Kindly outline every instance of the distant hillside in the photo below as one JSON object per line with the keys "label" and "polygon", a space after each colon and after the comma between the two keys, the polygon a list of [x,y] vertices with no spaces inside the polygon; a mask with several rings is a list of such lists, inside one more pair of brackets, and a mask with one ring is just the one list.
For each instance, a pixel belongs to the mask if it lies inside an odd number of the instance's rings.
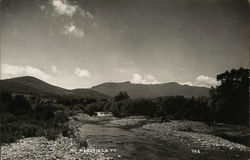
{"label": "distant hillside", "polygon": [[186,97],[190,97],[195,96],[195,97],[202,96],[208,96],[209,92],[209,89],[204,87],[198,87],[185,85],[181,85],[175,82],[159,84],[152,85],[140,84],[133,84],[129,82],[117,83],[104,83],[94,87],[90,89],[76,89],[70,90],[62,88],[55,86],[33,77],[28,76],[15,78],[10,79],[0,80],[1,91],[7,91],[13,93],[22,93],[39,95],[54,96],[68,96],[79,97],[92,98],[99,99],[110,98],[116,95],[121,91],[126,91],[131,98],[154,98],[160,96],[178,95],[182,95]]}
{"label": "distant hillside", "polygon": [[24,76],[26,77],[21,77],[9,79],[1,80],[0,82],[1,91],[5,91],[13,93],[22,93],[29,94],[42,95],[61,96],[74,96],[79,97],[94,98],[98,99],[107,98],[111,98],[108,96],[93,90],[87,89],[80,89],[70,90],[51,85],[51,84],[45,82],[36,78],[28,76]]}
{"label": "distant hillside", "polygon": [[198,87],[185,85],[181,85],[175,82],[159,84],[150,85],[146,84],[133,84],[129,82],[125,82],[121,83],[104,83],[94,87],[92,87],[92,89],[99,92],[110,96],[114,96],[118,94],[121,91],[126,91],[131,98],[154,98],[160,96],[178,95],[182,95],[186,97],[190,97],[195,96],[193,97],[204,96],[208,96],[209,94],[209,89],[204,87]]}

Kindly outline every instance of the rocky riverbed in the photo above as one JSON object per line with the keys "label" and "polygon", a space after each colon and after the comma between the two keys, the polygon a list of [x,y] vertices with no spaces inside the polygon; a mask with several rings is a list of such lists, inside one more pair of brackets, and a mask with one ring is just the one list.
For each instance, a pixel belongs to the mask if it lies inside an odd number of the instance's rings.
{"label": "rocky riverbed", "polygon": [[236,143],[227,140],[214,135],[214,132],[228,132],[235,135],[235,133],[246,134],[249,128],[239,126],[217,125],[209,126],[201,122],[185,121],[173,121],[161,123],[156,119],[148,119],[144,117],[129,117],[125,118],[105,117],[93,117],[81,114],[70,118],[68,124],[74,131],[74,138],[69,138],[61,136],[55,140],[50,141],[43,137],[33,137],[22,139],[14,143],[3,145],[1,151],[3,160],[12,159],[16,160],[21,159],[37,160],[50,159],[67,159],[71,160],[75,159],[98,160],[119,160],[117,159],[126,160],[150,160],[154,159],[159,160],[172,159],[176,160],[197,159],[226,160],[230,159],[243,160],[247,160],[249,156],[249,147]]}
{"label": "rocky riverbed", "polygon": [[144,129],[151,130],[155,131],[162,134],[166,136],[172,136],[177,137],[182,141],[187,141],[185,140],[192,141],[190,142],[198,145],[202,148],[219,148],[217,149],[226,148],[232,150],[249,151],[249,147],[242,145],[237,143],[231,142],[227,140],[210,134],[214,132],[214,127],[212,126],[208,126],[205,124],[200,122],[184,121],[170,121],[172,122],[160,123],[154,123],[148,124],[143,126]]}
{"label": "rocky riverbed", "polygon": [[1,156],[1,160],[21,160],[19,159],[28,160],[74,160],[78,159],[85,160],[103,160],[106,158],[103,154],[95,152],[89,153],[91,152],[85,152],[84,148],[79,148],[78,144],[76,143],[74,139],[60,136],[60,137],[55,140],[50,141],[43,137],[34,137],[22,139],[14,143],[7,145],[2,146],[1,151],[2,155]]}

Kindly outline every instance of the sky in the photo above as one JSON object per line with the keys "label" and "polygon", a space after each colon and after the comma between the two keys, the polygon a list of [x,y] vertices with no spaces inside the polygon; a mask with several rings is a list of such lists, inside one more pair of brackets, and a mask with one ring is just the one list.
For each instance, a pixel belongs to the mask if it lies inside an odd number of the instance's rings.
{"label": "sky", "polygon": [[216,80],[216,75],[230,69],[242,67],[249,68],[249,18],[249,6],[247,0],[0,0],[1,12],[1,79],[25,76],[33,76],[54,85],[69,89],[78,88],[88,88],[106,82],[120,82],[129,81],[133,83],[152,84],[172,82],[191,85],[211,87],[219,84]]}

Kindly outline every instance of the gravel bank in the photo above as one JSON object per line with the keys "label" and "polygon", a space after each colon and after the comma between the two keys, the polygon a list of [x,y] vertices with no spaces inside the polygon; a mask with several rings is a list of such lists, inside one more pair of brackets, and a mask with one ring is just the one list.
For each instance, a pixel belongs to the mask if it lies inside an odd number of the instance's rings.
{"label": "gravel bank", "polygon": [[158,132],[166,136],[173,136],[179,138],[180,141],[187,140],[203,148],[203,147],[216,148],[224,148],[232,150],[249,151],[250,151],[249,147],[240,144],[234,143],[219,137],[208,134],[213,132],[213,131],[210,127],[205,124],[201,122],[183,121],[170,121],[172,122],[160,123],[154,123],[148,124],[143,126],[144,129],[151,130]]}
{"label": "gravel bank", "polygon": [[81,114],[81,115],[70,117],[67,123],[73,130],[74,134],[74,138],[70,138],[59,136],[55,141],[51,140],[48,140],[44,137],[31,137],[22,139],[14,143],[9,144],[5,144],[1,149],[1,160],[46,160],[74,160],[78,159],[85,160],[106,160],[107,156],[100,152],[86,152],[87,149],[95,149],[87,145],[88,148],[84,148],[81,144],[87,142],[85,137],[81,137],[79,134],[79,127],[83,125],[87,121],[92,121],[90,122],[101,120],[97,118],[89,116],[85,114]]}
{"label": "gravel bank", "polygon": [[100,153],[96,153],[84,152],[84,148],[79,148],[77,143],[71,138],[67,138],[61,136],[54,141],[50,141],[43,137],[35,137],[27,138],[17,141],[17,142],[2,146],[2,155],[1,159],[4,160],[18,160],[22,159],[29,160],[57,160],[55,159],[62,160],[74,160],[78,159],[85,160],[104,160],[106,159],[104,155]]}

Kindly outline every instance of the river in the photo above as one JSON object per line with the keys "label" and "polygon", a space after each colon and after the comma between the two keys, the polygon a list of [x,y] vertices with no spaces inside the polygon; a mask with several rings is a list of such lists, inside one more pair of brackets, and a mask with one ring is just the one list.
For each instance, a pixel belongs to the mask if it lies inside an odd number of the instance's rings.
{"label": "river", "polygon": [[94,150],[100,152],[106,152],[107,160],[115,159],[126,160],[188,160],[186,159],[195,160],[228,160],[233,159],[240,160],[247,159],[248,155],[243,152],[226,150],[201,148],[195,144],[189,143],[184,142],[177,139],[173,136],[167,136],[161,135],[153,131],[145,130],[140,127],[129,129],[125,129],[108,125],[109,121],[100,121],[93,123],[93,122],[85,124],[80,127],[80,132],[81,136],[85,137],[88,141],[90,148],[101,149],[99,150]]}

